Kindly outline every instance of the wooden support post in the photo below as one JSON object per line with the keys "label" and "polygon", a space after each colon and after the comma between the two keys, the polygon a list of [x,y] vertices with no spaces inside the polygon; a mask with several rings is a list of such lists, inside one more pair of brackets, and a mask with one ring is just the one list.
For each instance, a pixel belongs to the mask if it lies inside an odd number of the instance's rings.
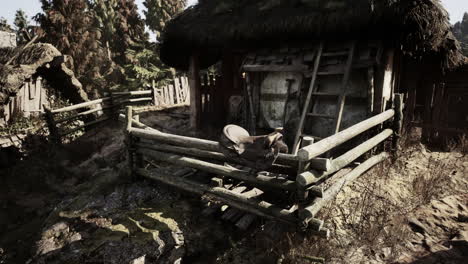
{"label": "wooden support post", "polygon": [[126,124],[125,129],[126,141],[125,141],[127,149],[128,172],[131,178],[135,178],[135,166],[134,153],[133,138],[130,132],[132,128],[133,118],[133,111],[132,106],[127,106],[126,109]]}
{"label": "wooden support post", "polygon": [[[298,185],[297,192],[297,202],[300,208],[303,204],[305,200],[306,201],[310,193],[306,190],[306,186]],[[298,170],[298,175],[302,173],[307,170],[309,166],[309,162],[307,161],[299,161]],[[311,145],[314,143],[314,138],[310,137],[303,137],[302,140],[301,144],[301,148]]]}
{"label": "wooden support post", "polygon": [[317,214],[324,206],[332,201],[338,194],[342,188],[357,179],[367,171],[377,164],[385,160],[390,156],[388,153],[384,152],[369,159],[354,169],[348,174],[333,184],[330,188],[325,191],[323,198],[317,199],[309,206],[300,211],[299,215],[304,224],[308,224],[310,220],[314,218]]}
{"label": "wooden support post", "polygon": [[49,134],[51,142],[52,142],[55,144],[61,144],[61,138],[58,130],[57,125],[54,119],[54,117],[51,111],[48,107],[44,105],[43,107],[44,107],[46,121],[49,129]]}
{"label": "wooden support post", "polygon": [[201,128],[201,87],[199,61],[198,55],[193,54],[190,59],[189,70],[190,101],[190,113],[191,111],[190,120],[190,125],[192,129],[197,130]]}
{"label": "wooden support post", "polygon": [[250,115],[249,119],[248,117],[249,123],[249,131],[251,135],[255,135],[256,133],[256,117],[254,109],[253,98],[251,86],[250,77],[248,73],[246,73],[246,79],[245,77],[246,87],[246,94],[248,101],[248,107]]}
{"label": "wooden support post", "polygon": [[398,147],[399,141],[400,140],[403,126],[403,116],[404,98],[403,94],[395,94],[394,104],[395,110],[395,115],[394,120],[393,129],[395,133],[393,137],[392,146],[393,144],[393,149],[395,152],[398,151]]}

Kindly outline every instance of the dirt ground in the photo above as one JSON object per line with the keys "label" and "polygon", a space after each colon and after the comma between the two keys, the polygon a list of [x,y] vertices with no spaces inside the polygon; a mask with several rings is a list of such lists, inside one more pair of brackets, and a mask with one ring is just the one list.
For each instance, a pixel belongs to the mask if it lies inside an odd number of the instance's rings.
{"label": "dirt ground", "polygon": [[[356,182],[344,188],[335,201],[322,211],[320,217],[332,231],[331,239],[327,241],[296,232],[274,222],[259,220],[246,231],[240,231],[231,223],[222,221],[218,216],[206,217],[201,214],[203,204],[198,197],[186,195],[168,187],[141,179],[129,179],[125,161],[126,154],[123,132],[117,123],[90,132],[71,144],[58,148],[42,144],[37,140],[37,147],[30,149],[25,158],[7,169],[2,169],[0,177],[0,263],[312,263],[315,256],[319,264],[322,258],[328,263],[468,263],[468,155],[456,150],[449,152],[432,151],[417,142],[408,142],[398,157],[369,171]],[[164,131],[188,135],[186,114],[182,111],[141,115],[142,122]]]}

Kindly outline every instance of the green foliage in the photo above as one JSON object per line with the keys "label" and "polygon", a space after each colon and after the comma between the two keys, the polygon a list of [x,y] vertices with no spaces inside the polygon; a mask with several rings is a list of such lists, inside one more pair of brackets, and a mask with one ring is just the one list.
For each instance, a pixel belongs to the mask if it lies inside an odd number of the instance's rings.
{"label": "green foliage", "polygon": [[13,31],[12,27],[8,24],[7,20],[3,17],[0,17],[0,31],[13,32]]}
{"label": "green foliage", "polygon": [[147,9],[144,13],[146,17],[146,23],[150,29],[156,34],[157,38],[160,38],[161,33],[165,26],[167,21],[183,10],[187,3],[187,0],[145,0],[143,3]]}
{"label": "green foliage", "polygon": [[157,44],[149,43],[146,46],[135,50],[130,48],[126,54],[134,60],[125,66],[125,71],[127,78],[125,85],[125,87],[131,90],[138,90],[150,86],[153,82],[157,85],[164,84],[168,78],[172,77],[173,74],[171,70],[163,65],[159,58]]}
{"label": "green foliage", "polygon": [[462,21],[458,22],[454,25],[454,33],[457,38],[461,43],[463,51],[463,52],[467,57],[468,55],[468,13],[465,13],[463,18]]}
{"label": "green foliage", "polygon": [[24,11],[20,9],[16,11],[14,22],[15,27],[17,34],[18,45],[19,44],[23,44],[27,42],[29,38],[28,27],[29,29],[29,23],[28,18]]}
{"label": "green foliage", "polygon": [[112,71],[112,62],[107,58],[105,50],[102,46],[101,42],[102,34],[101,29],[95,26],[95,12],[89,8],[89,3],[85,0],[70,0],[66,1],[58,0],[41,0],[43,12],[35,16],[35,20],[39,23],[43,32],[41,41],[50,43],[57,47],[63,53],[69,55],[74,59],[74,71],[80,80],[84,85],[85,91],[92,96],[97,96],[102,89],[102,87],[106,87],[105,79],[105,75]]}

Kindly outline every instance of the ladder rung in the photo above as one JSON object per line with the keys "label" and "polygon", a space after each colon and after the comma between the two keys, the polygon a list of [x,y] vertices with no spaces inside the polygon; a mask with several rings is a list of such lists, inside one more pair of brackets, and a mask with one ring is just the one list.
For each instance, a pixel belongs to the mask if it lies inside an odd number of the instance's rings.
{"label": "ladder rung", "polygon": [[320,76],[327,75],[344,75],[345,73],[345,71],[343,70],[337,70],[335,71],[325,71],[317,72],[317,75],[322,75]]}
{"label": "ladder rung", "polygon": [[309,113],[306,115],[310,117],[315,117],[329,119],[336,119],[334,118],[336,117],[325,114]]}
{"label": "ladder rung", "polygon": [[[313,92],[312,95],[315,96],[321,96],[326,97],[324,96],[333,97],[337,97],[341,95],[333,93],[319,92]],[[367,97],[359,95],[360,94],[349,94],[344,96],[347,98],[350,99],[367,99]]]}
{"label": "ladder rung", "polygon": [[339,51],[335,52],[327,52],[322,54],[322,56],[327,57],[337,57],[349,55],[349,51]]}
{"label": "ladder rung", "polygon": [[318,141],[324,139],[320,137],[319,137],[306,134],[302,134],[302,138],[307,137],[315,138],[313,139]]}
{"label": "ladder rung", "polygon": [[338,94],[331,93],[321,92],[313,92],[312,95],[317,96],[332,96],[336,97],[340,95]]}

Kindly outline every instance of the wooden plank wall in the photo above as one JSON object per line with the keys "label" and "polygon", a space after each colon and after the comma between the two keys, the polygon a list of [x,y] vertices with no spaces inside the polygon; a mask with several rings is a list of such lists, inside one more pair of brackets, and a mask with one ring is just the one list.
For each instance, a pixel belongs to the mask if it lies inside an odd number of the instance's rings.
{"label": "wooden plank wall", "polygon": [[205,118],[211,117],[214,111],[215,111],[214,98],[215,90],[217,86],[218,83],[217,83],[220,78],[216,74],[206,73],[201,76],[201,86],[202,108],[202,117]]}
{"label": "wooden plank wall", "polygon": [[42,87],[42,79],[43,78],[39,77],[35,79],[31,79],[24,83],[20,90],[17,92],[16,96],[10,98],[9,102],[3,106],[4,110],[4,121],[8,122],[13,116],[21,114],[28,118],[31,114],[38,113],[44,113],[43,105],[49,106],[49,102],[47,98],[46,90]]}
{"label": "wooden plank wall", "polygon": [[156,87],[155,83],[152,84],[153,96],[154,106],[166,106],[186,104],[190,104],[190,91],[188,82],[188,78],[184,76],[180,77],[176,77],[170,84],[160,87]]}

